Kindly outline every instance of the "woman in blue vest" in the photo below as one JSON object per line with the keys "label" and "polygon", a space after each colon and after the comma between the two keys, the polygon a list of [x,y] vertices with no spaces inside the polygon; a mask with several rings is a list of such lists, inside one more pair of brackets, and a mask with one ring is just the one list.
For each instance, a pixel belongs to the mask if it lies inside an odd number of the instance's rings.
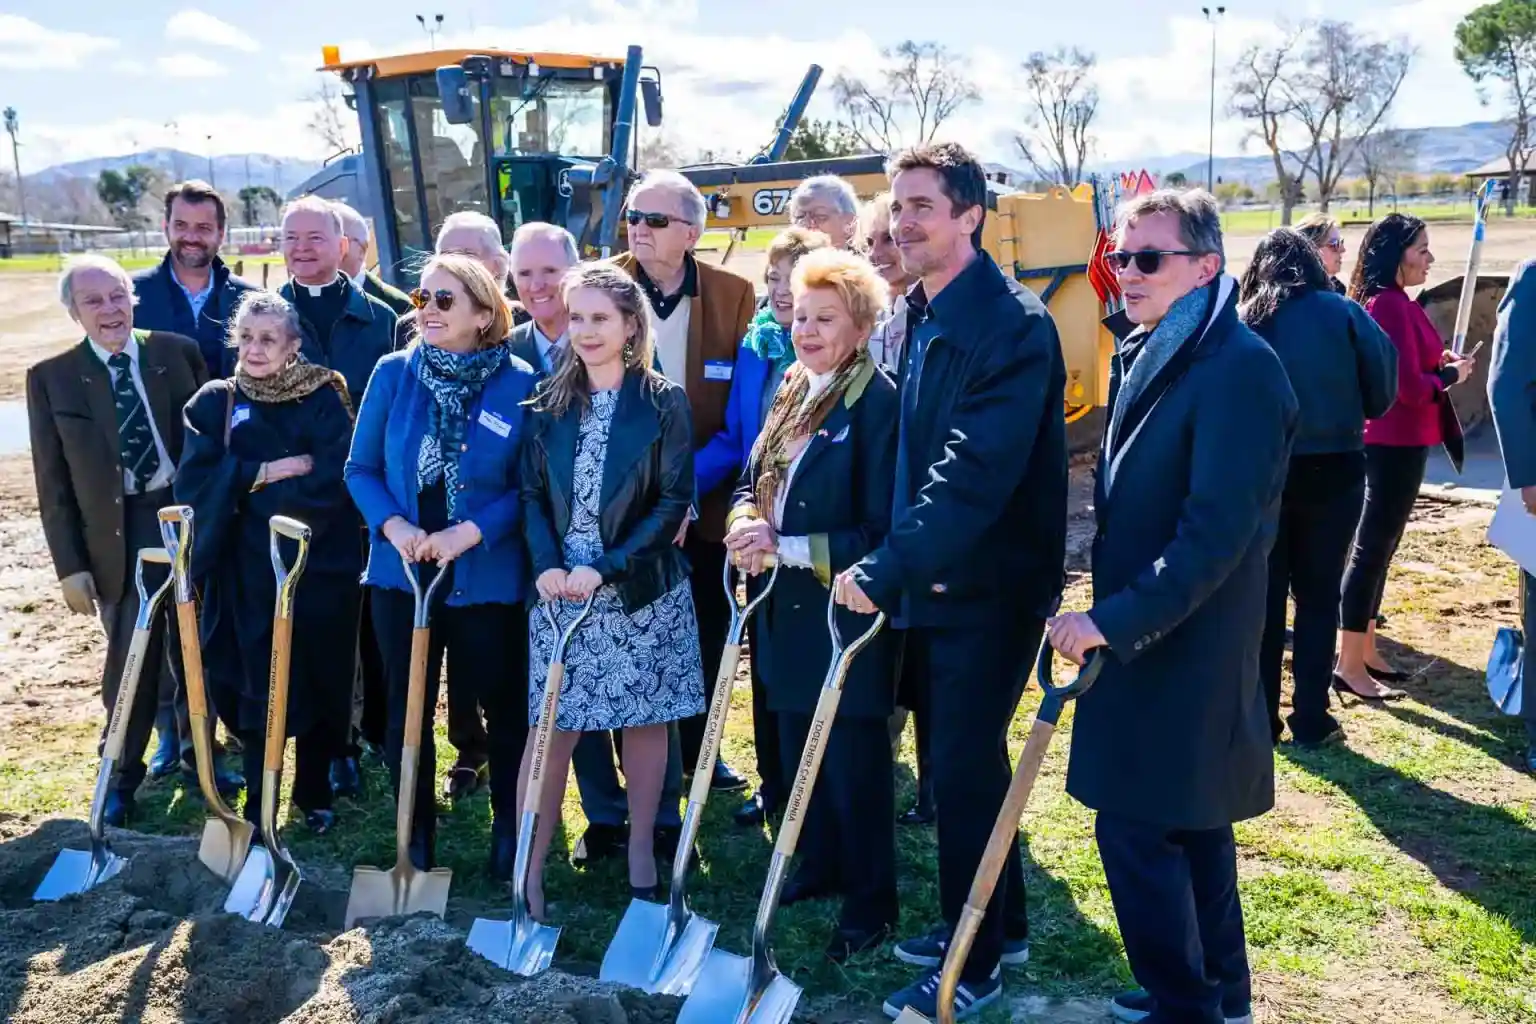
{"label": "woman in blue vest", "polygon": [[[488,736],[493,838],[490,869],[497,879],[510,879],[515,847],[518,766],[525,740],[527,654],[522,605],[527,574],[522,538],[517,472],[524,421],[522,404],[534,386],[533,372],[502,344],[510,329],[510,311],[499,289],[481,263],[460,254],[440,254],[426,264],[413,298],[413,343],[379,360],[364,394],[345,478],[372,535],[363,583],[367,585],[389,693],[386,756],[397,788],[403,742],[414,602],[401,560],[413,562],[423,592],[439,571],[453,574],[439,586],[432,611],[426,707],[435,708],[440,665],[447,653],[449,690],[468,690],[484,709]],[[428,710],[419,740],[421,753],[410,852],[417,869],[428,870],[434,862],[435,820],[432,780],[436,777],[432,714]]]}

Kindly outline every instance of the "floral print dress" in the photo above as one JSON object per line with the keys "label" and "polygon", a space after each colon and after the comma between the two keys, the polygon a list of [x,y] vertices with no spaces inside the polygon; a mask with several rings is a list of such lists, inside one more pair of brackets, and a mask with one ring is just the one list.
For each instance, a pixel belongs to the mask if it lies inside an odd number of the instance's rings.
{"label": "floral print dress", "polygon": [[[562,731],[593,731],[661,724],[698,714],[704,710],[700,645],[690,585],[686,578],[651,604],[628,615],[611,583],[599,587],[591,610],[573,635],[564,657],[565,672],[555,726]],[[562,543],[567,568],[591,564],[603,551],[599,528],[601,488],[609,430],[618,397],[618,390],[594,391],[591,405],[580,424],[573,476],[575,495],[570,522]],[[556,638],[538,605],[530,604],[529,723],[536,724],[543,700],[545,678]],[[580,606],[570,601],[558,601],[553,610],[558,628],[564,631]]]}

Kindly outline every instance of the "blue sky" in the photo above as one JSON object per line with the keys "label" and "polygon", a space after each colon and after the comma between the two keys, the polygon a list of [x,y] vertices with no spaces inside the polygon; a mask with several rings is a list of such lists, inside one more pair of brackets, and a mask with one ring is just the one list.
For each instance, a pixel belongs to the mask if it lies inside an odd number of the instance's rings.
{"label": "blue sky", "polygon": [[[900,0],[781,0],[757,6],[741,0],[567,0],[557,6],[486,0],[370,0],[365,5],[282,0],[249,5],[103,0],[4,0],[0,10],[0,105],[16,105],[22,117],[24,171],[63,161],[173,143],[193,153],[267,152],[295,156],[325,155],[306,127],[322,44],[340,44],[344,59],[426,47],[416,14],[446,16],[438,44],[622,52],[636,42],[663,72],[668,131],[688,152],[703,147],[752,153],[767,139],[773,120],[812,61],[827,69],[812,116],[833,116],[830,82],[839,70],[867,73],[878,65],[879,49],[907,38],[939,41],[963,56],[985,99],[956,116],[948,133],[996,160],[1019,164],[1009,142],[1023,112],[1018,65],[1032,50],[1074,44],[1098,53],[1101,98],[1096,155],[1108,161],[1206,147],[1211,38],[1199,5],[1127,0],[1055,4],[940,0],[924,5]],[[1493,117],[1451,59],[1451,30],[1476,0],[1293,0],[1229,3],[1218,33],[1218,69],[1231,63],[1247,42],[1275,32],[1278,18],[1327,15],[1383,34],[1406,35],[1421,49],[1394,113],[1396,126],[1451,124]],[[1246,126],[1220,114],[1225,90],[1218,79],[1217,152],[1241,152]]]}

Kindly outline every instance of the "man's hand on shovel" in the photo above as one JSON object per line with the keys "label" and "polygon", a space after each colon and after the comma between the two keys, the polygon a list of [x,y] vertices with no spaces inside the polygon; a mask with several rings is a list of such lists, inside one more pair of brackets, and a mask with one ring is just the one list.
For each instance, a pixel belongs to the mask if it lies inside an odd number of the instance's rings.
{"label": "man's hand on shovel", "polygon": [[1107,642],[1087,612],[1069,612],[1047,620],[1048,637],[1053,648],[1078,666],[1085,664],[1088,652],[1096,647],[1107,646]]}
{"label": "man's hand on shovel", "polygon": [[853,570],[849,569],[838,575],[834,582],[834,598],[837,603],[859,614],[873,614],[878,611],[877,606],[867,597],[853,577]]}

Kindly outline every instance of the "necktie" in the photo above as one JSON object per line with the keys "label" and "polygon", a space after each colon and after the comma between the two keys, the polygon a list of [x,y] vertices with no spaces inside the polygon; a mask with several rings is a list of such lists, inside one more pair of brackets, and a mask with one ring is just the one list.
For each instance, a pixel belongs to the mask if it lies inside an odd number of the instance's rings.
{"label": "necktie", "polygon": [[114,370],[113,391],[118,427],[120,458],[123,469],[132,477],[136,492],[143,493],[149,481],[159,469],[159,459],[145,406],[133,381],[129,356],[124,352],[117,352],[108,359],[109,366]]}

